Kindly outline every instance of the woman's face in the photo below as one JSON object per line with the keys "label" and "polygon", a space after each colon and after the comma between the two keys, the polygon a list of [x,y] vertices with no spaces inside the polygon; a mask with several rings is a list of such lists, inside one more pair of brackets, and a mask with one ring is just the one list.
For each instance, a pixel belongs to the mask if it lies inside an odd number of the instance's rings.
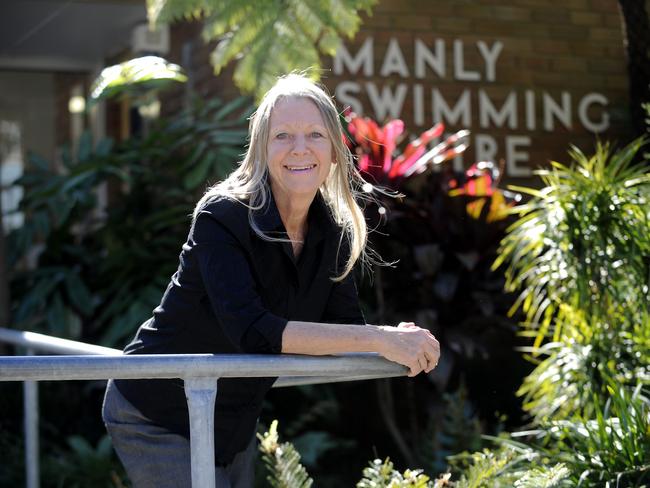
{"label": "woman's face", "polygon": [[267,145],[268,165],[272,190],[277,203],[284,206],[296,203],[301,200],[311,202],[320,187],[328,177],[332,163],[332,143],[319,109],[313,102],[305,98],[283,98],[276,103],[270,115],[269,137]]}

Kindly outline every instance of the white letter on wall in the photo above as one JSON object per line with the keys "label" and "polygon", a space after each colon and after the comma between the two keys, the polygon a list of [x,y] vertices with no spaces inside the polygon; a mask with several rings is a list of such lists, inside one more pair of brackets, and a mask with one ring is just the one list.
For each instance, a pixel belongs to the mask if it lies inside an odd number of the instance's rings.
{"label": "white letter on wall", "polygon": [[525,107],[526,129],[529,130],[535,130],[536,126],[535,96],[534,91],[530,90],[525,90]]}
{"label": "white letter on wall", "polygon": [[529,156],[527,152],[522,152],[518,151],[518,146],[530,146],[531,140],[529,136],[506,136],[506,166],[507,174],[514,177],[527,177],[532,175],[532,170],[528,167],[520,167],[517,163],[522,162],[526,162],[529,160]]}
{"label": "white letter on wall", "polygon": [[441,78],[445,77],[446,70],[445,61],[445,42],[441,39],[436,39],[435,44],[435,54],[430,51],[424,42],[416,38],[415,43],[415,78],[425,78],[426,66],[429,66],[436,75]]}
{"label": "white letter on wall", "polygon": [[561,107],[545,92],[543,95],[543,119],[544,129],[547,131],[551,131],[555,129],[554,117],[558,119],[564,126],[566,128],[570,130],[572,128],[571,113],[571,98],[569,92],[562,92],[561,97]]}
{"label": "white letter on wall", "polygon": [[486,69],[486,81],[495,81],[496,77],[496,61],[503,48],[503,43],[500,41],[496,41],[490,49],[484,41],[478,41],[477,44],[479,50],[485,61]]}
{"label": "white letter on wall", "polygon": [[352,57],[343,43],[341,43],[336,53],[334,60],[334,74],[339,75],[343,74],[343,64],[347,68],[350,74],[356,74],[362,65],[363,67],[363,74],[366,76],[373,76],[373,37],[368,37],[359,50],[355,58]]}
{"label": "white letter on wall", "polygon": [[381,76],[385,77],[395,73],[399,74],[401,77],[405,78],[409,76],[409,72],[405,61],[398,42],[395,38],[391,38],[384,59],[380,72]]}
{"label": "white letter on wall", "polygon": [[386,117],[395,118],[400,118],[401,112],[408,89],[407,85],[403,83],[398,84],[394,93],[389,86],[383,86],[381,96],[378,92],[376,85],[372,82],[364,83],[377,121],[382,122]]}
{"label": "white letter on wall", "polygon": [[590,131],[596,133],[602,132],[609,128],[609,115],[607,111],[603,109],[601,119],[597,122],[590,120],[588,115],[589,109],[592,104],[598,104],[604,107],[608,106],[608,100],[604,95],[597,93],[589,93],[582,98],[578,107],[578,114],[581,124]]}
{"label": "white letter on wall", "polygon": [[478,71],[473,71],[465,70],[464,65],[464,51],[463,42],[460,40],[455,40],[453,45],[454,59],[454,76],[456,80],[469,81],[476,81],[480,80],[480,75]]}
{"label": "white letter on wall", "polygon": [[361,92],[361,88],[359,83],[349,81],[345,81],[337,84],[335,91],[335,98],[343,107],[350,106],[352,110],[359,115],[363,114],[363,107],[360,101],[352,95],[352,93],[357,94]]}
{"label": "white letter on wall", "polygon": [[471,126],[470,93],[468,89],[464,90],[453,109],[449,107],[438,89],[432,89],[432,101],[433,123],[442,122],[449,125],[458,125],[460,120],[460,124],[465,127]]}
{"label": "white letter on wall", "polygon": [[507,97],[499,111],[495,108],[487,94],[483,90],[479,90],[479,113],[480,127],[487,128],[491,121],[497,127],[502,127],[507,120],[509,129],[515,129],[517,125],[517,105],[516,92],[512,91]]}

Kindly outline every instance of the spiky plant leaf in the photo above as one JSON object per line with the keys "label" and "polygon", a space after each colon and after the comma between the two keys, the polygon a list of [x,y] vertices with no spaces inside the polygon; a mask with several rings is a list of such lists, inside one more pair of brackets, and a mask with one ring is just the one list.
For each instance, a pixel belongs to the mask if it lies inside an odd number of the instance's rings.
{"label": "spiky plant leaf", "polygon": [[422,470],[412,470],[408,469],[402,473],[395,469],[393,464],[388,457],[383,461],[377,459],[373,460],[363,471],[363,478],[356,484],[357,488],[434,488],[434,484],[427,475],[423,474]]}
{"label": "spiky plant leaf", "polygon": [[271,424],[269,430],[262,435],[257,434],[260,441],[259,448],[263,456],[263,462],[267,468],[268,474],[267,479],[272,487],[277,488],[308,488],[312,486],[313,481],[309,476],[306,470],[300,463],[300,455],[295,449],[291,443],[280,443],[277,429],[278,421],[274,420]]}
{"label": "spiky plant leaf", "polygon": [[516,454],[513,450],[503,449],[492,451],[486,449],[482,451],[469,454],[456,455],[450,458],[450,462],[455,469],[462,468],[462,473],[458,481],[455,482],[454,488],[475,488],[492,487],[496,488],[509,486],[510,487],[516,478],[509,472],[509,468],[518,461]]}
{"label": "spiky plant leaf", "polygon": [[528,471],[518,480],[514,484],[514,488],[558,488],[564,486],[568,486],[565,482],[571,473],[564,464],[560,463],[550,467],[535,467]]}

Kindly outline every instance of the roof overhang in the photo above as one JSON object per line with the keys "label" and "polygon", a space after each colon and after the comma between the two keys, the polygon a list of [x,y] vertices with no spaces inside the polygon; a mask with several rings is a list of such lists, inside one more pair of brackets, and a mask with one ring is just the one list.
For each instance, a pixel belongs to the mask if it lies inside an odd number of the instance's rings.
{"label": "roof overhang", "polygon": [[145,0],[3,0],[0,9],[0,69],[7,70],[68,71],[92,71],[103,65],[106,58],[117,54],[129,47],[133,28],[146,21]]}

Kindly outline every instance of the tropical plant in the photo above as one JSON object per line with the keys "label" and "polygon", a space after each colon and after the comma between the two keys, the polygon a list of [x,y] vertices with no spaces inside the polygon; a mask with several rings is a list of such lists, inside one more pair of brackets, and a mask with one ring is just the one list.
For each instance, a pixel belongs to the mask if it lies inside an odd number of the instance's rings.
{"label": "tropical plant", "polygon": [[[9,256],[15,270],[12,280],[15,327],[77,339],[83,336],[106,345],[120,345],[156,307],[175,266],[169,257],[175,255],[186,234],[194,202],[208,180],[216,181],[229,172],[242,153],[246,135],[246,118],[251,110],[249,100],[241,98],[227,104],[217,100],[200,102],[172,119],[159,121],[144,138],[133,137],[116,146],[111,140],[102,140],[94,145],[89,134],[84,134],[73,157],[69,148],[62,149],[63,166],[59,168],[35,155],[29,155],[30,167],[19,182],[26,190],[20,208],[26,214],[25,225],[9,235]],[[97,210],[97,193],[103,187],[109,189],[110,203],[103,214]],[[40,247],[35,268],[21,266],[30,252],[34,262],[34,251]]]}
{"label": "tropical plant", "polygon": [[259,99],[274,83],[278,75],[285,74],[297,70],[309,69],[310,76],[319,79],[320,53],[334,56],[343,36],[350,38],[357,32],[361,21],[359,11],[369,13],[376,0],[293,0],[289,1],[247,0],[147,0],[148,19],[152,25],[166,24],[179,19],[203,19],[203,34],[206,41],[218,41],[211,55],[211,62],[217,74],[232,60],[238,60],[233,77],[236,85],[245,93],[255,93]]}
{"label": "tropical plant", "polygon": [[[495,267],[506,262],[507,290],[522,290],[512,310],[521,307],[526,315],[525,329],[535,337],[532,353],[549,355],[521,387],[529,409],[537,419],[564,418],[569,413],[593,408],[593,394],[600,395],[603,404],[608,396],[605,386],[609,377],[628,385],[639,376],[647,378],[650,361],[650,333],[647,326],[650,320],[650,177],[646,165],[633,163],[644,141],[639,139],[613,154],[607,145],[598,144],[594,156],[588,157],[574,147],[570,153],[574,163],[568,166],[553,161],[552,169],[539,172],[546,187],[540,190],[518,189],[534,196],[531,200],[516,210],[521,216],[504,240]],[[545,338],[553,342],[541,347]]]}
{"label": "tropical plant", "polygon": [[[457,487],[564,486],[599,487],[606,486],[647,487],[650,483],[650,403],[641,393],[640,385],[632,391],[619,385],[609,385],[610,399],[603,406],[595,396],[596,409],[593,418],[575,418],[545,422],[535,429],[513,434],[509,437],[494,438],[496,449],[470,454],[466,453],[450,458],[453,471],[461,476]],[[529,443],[524,444],[514,439],[525,435]],[[531,484],[532,480],[537,480],[537,484]]]}
{"label": "tropical plant", "polygon": [[[511,464],[501,470],[496,451],[489,451],[483,456],[476,454],[473,463],[466,467],[465,473],[495,471],[494,479],[484,480],[486,486],[530,486],[530,480],[542,473],[557,471],[559,485],[591,487],[609,486],[644,487],[650,485],[650,410],[646,392],[650,384],[649,295],[650,263],[648,249],[650,176],[646,165],[633,162],[644,141],[638,140],[612,154],[605,145],[597,145],[595,156],[588,158],[575,148],[571,152],[574,161],[569,166],[553,163],[552,170],[541,172],[546,187],[538,191],[518,189],[533,194],[531,201],[515,210],[522,215],[503,242],[498,264],[508,262],[508,287],[523,289],[518,303],[528,315],[523,327],[537,339],[534,347],[528,349],[539,364],[519,390],[526,397],[524,406],[533,416],[534,428],[514,435],[529,438],[528,445],[501,439],[502,449],[515,449],[528,459],[527,475],[513,482]],[[540,355],[547,356],[541,362],[536,358]],[[545,339],[554,341],[540,345]],[[547,486],[540,482],[532,486]]]}
{"label": "tropical plant", "polygon": [[590,486],[601,486],[606,483],[615,486],[648,486],[650,482],[650,401],[641,394],[641,383],[631,392],[624,386],[609,384],[608,389],[610,396],[606,404],[602,404],[597,396],[593,397],[595,418],[558,420],[549,423],[540,430],[542,448],[540,450],[544,455],[564,464],[569,471],[569,479],[577,485]]}

